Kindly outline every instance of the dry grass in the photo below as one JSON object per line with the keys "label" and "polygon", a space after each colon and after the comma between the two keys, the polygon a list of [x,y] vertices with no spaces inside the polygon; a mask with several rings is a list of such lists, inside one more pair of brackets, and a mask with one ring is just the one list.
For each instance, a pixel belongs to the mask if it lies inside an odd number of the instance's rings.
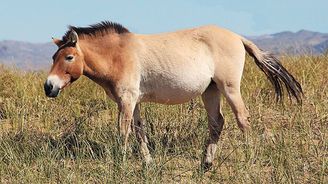
{"label": "dry grass", "polygon": [[328,183],[328,88],[328,56],[313,57],[282,57],[283,63],[296,77],[301,83],[305,92],[305,98],[301,106],[290,103],[287,98],[284,104],[275,104],[273,97],[274,91],[267,80],[253,62],[247,61],[242,86],[243,97],[251,113],[252,131],[245,135],[241,133],[228,106],[224,103],[224,111],[226,122],[221,136],[213,169],[204,175],[198,171],[204,141],[207,136],[207,127],[206,114],[199,99],[193,104],[166,106],[154,104],[145,104],[142,108],[142,114],[147,121],[147,130],[151,145],[152,154],[156,163],[150,167],[142,166],[135,138],[131,136],[131,147],[127,163],[122,163],[119,158],[116,124],[116,105],[108,100],[103,90],[85,78],[79,80],[66,90],[56,99],[46,99],[42,86],[46,73],[26,73],[0,67],[0,183],[165,183]]}

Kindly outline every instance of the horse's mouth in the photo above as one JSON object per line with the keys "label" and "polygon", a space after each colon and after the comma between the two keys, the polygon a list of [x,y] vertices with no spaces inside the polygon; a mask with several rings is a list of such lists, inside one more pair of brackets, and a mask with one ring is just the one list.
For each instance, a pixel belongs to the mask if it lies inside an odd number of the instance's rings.
{"label": "horse's mouth", "polygon": [[45,93],[47,97],[54,98],[58,96],[62,90],[63,90],[76,80],[72,77],[70,75],[70,77],[65,80],[67,81],[62,81],[63,85],[60,85],[60,83],[53,82],[49,80],[46,81],[44,85],[44,87]]}

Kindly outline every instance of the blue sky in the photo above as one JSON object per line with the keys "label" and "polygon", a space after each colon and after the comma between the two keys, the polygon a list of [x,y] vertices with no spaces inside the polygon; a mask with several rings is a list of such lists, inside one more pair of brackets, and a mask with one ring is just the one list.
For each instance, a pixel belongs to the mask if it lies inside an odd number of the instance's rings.
{"label": "blue sky", "polygon": [[118,22],[122,24],[133,32],[142,33],[154,33],[172,31],[179,29],[209,24],[215,24],[229,29],[240,34],[247,35],[258,35],[278,32],[286,30],[297,31],[301,29],[305,29],[322,32],[328,32],[328,15],[327,10],[328,4],[328,0],[213,0],[164,0],[160,1],[156,0],[118,0],[114,1],[108,0],[55,0],[51,1],[41,0],[0,0],[0,40],[17,40],[35,42],[49,42],[52,36],[57,37],[61,37],[66,30],[67,25],[86,26],[104,20],[109,20]]}

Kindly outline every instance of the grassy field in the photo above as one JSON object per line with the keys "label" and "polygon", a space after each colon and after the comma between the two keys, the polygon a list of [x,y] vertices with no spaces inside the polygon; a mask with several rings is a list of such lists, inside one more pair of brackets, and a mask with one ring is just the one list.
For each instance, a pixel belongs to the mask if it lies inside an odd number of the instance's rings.
{"label": "grassy field", "polygon": [[275,104],[273,88],[265,77],[248,57],[242,83],[242,93],[251,115],[252,130],[245,135],[239,130],[229,106],[224,102],[223,110],[226,122],[220,140],[213,169],[209,172],[204,174],[198,171],[204,142],[207,136],[207,126],[206,113],[199,98],[191,103],[173,106],[167,106],[155,104],[143,104],[142,115],[147,122],[146,127],[155,164],[148,167],[142,164],[135,138],[131,135],[130,146],[127,162],[121,163],[119,157],[116,124],[117,115],[116,105],[108,99],[102,89],[84,77],[60,94],[58,99],[46,99],[43,90],[43,84],[47,73],[32,72],[28,73],[0,67],[0,183],[7,183],[199,183],[328,183],[328,56],[283,57],[282,62],[301,83],[305,96],[302,106],[292,103],[286,98],[283,104]]}

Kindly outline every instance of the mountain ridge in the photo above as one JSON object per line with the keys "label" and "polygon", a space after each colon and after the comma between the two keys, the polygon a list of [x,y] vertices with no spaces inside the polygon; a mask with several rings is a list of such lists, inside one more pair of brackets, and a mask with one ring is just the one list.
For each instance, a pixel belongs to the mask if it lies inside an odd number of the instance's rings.
{"label": "mountain ridge", "polygon": [[246,37],[253,41],[257,45],[263,50],[267,50],[274,53],[279,55],[283,54],[294,55],[305,55],[310,54],[315,55],[322,54],[326,52],[328,48],[328,33],[323,33],[306,30],[303,29],[296,32],[286,31],[281,32],[272,34],[256,36],[252,36]]}

